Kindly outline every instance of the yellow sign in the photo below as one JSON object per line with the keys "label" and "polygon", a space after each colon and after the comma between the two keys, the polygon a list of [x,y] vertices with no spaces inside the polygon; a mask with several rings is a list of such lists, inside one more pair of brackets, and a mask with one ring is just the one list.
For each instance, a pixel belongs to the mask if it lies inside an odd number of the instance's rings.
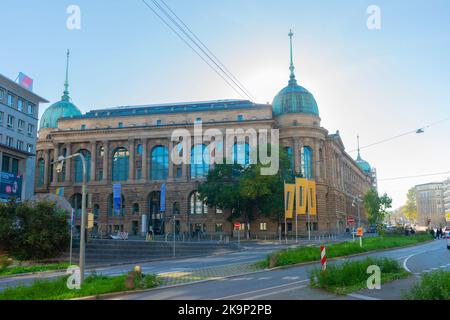
{"label": "yellow sign", "polygon": [[295,193],[295,197],[296,215],[304,215],[308,213],[311,215],[316,215],[317,211],[316,204],[317,206],[316,193],[316,185],[315,181],[311,181],[306,179],[300,178],[296,178],[296,184],[285,184],[284,192],[285,196],[285,218],[289,219],[293,217],[294,198]]}
{"label": "yellow sign", "polygon": [[448,213],[446,213],[446,221],[449,222],[450,222],[450,212]]}
{"label": "yellow sign", "polygon": [[363,228],[358,228],[357,231],[357,235],[358,237],[362,237],[363,235]]}
{"label": "yellow sign", "polygon": [[88,224],[87,228],[90,229],[92,229],[94,226],[94,217],[93,213],[88,213]]}
{"label": "yellow sign", "polygon": [[294,202],[295,194],[295,184],[285,184],[284,187],[284,198],[285,202],[284,206],[285,210],[285,219],[289,219],[293,217]]}

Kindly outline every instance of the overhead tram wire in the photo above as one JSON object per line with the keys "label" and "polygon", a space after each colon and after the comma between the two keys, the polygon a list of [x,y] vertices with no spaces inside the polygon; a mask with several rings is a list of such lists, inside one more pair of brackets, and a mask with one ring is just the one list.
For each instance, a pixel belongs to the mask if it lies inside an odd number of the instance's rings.
{"label": "overhead tram wire", "polygon": [[190,48],[218,75],[235,91],[238,95],[243,96],[242,92],[241,92],[234,87],[226,78],[209,63],[192,45],[188,43],[186,39],[185,39],[159,14],[145,1],[147,0],[142,0],[142,1],[159,19],[177,35],[186,45]]}
{"label": "overhead tram wire", "polygon": [[[184,37],[178,32],[174,29],[174,27],[159,14],[156,11],[152,6],[144,0],[142,0],[146,6],[154,12],[173,32],[201,58],[211,68],[236,92],[241,96],[245,96],[251,100],[252,100],[249,94],[235,81],[219,66],[215,60],[211,58],[205,50],[183,29],[177,22],[159,3],[154,0],[152,0],[153,4],[171,21],[173,25],[181,31],[185,36]],[[200,53],[187,41],[189,40],[202,52],[204,56]],[[206,56],[212,63],[220,70],[218,70],[208,62],[205,57]],[[234,86],[229,82],[231,81],[234,85]],[[235,88],[237,87],[240,91]],[[228,79],[224,78],[227,77]]]}
{"label": "overhead tram wire", "polygon": [[[418,129],[413,130],[394,136],[377,142],[361,147],[360,146],[360,150],[364,149],[387,142],[394,140],[407,135],[413,134],[422,133],[424,129],[429,128],[436,125],[446,121],[450,120],[450,117],[443,119],[433,123],[427,125]],[[358,151],[358,149],[353,149],[355,150],[350,150],[349,153]]]}
{"label": "overhead tram wire", "polygon": [[247,91],[242,88],[224,69],[205,51],[186,31],[159,3],[155,0],[151,0],[159,10],[165,14],[167,18],[169,18],[176,27],[194,44],[197,48],[201,50],[204,55],[218,68],[219,68],[222,73],[230,80],[252,101],[252,97],[247,92]]}
{"label": "overhead tram wire", "polygon": [[425,174],[412,176],[408,176],[398,177],[392,178],[378,179],[378,181],[390,181],[408,179],[417,178],[433,176],[445,175],[450,174],[450,171],[446,171],[448,172],[433,173],[429,174]]}
{"label": "overhead tram wire", "polygon": [[254,97],[244,84],[241,83],[234,75],[222,62],[208,47],[208,46],[201,41],[201,40],[189,27],[167,4],[164,0],[160,0],[161,2],[177,19],[192,35],[207,51],[223,68],[244,90],[255,100]]}

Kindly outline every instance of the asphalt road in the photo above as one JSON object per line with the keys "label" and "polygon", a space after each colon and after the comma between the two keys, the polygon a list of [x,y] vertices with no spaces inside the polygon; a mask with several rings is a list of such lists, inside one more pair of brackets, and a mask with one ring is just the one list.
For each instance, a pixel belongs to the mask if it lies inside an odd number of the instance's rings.
{"label": "asphalt road", "polygon": [[[255,273],[243,276],[203,282],[168,288],[162,288],[146,292],[119,296],[112,299],[116,300],[208,300],[212,299],[223,300],[303,299],[333,299],[337,297],[308,287],[308,270],[319,266],[319,264],[309,265]],[[450,250],[447,250],[445,241],[438,240],[429,243],[411,247],[392,250],[355,257],[350,259],[362,259],[368,256],[375,257],[388,257],[398,260],[405,269],[417,275],[439,269],[450,270]],[[349,258],[342,258],[330,263],[339,263]],[[393,287],[386,286],[386,291]],[[379,294],[380,298],[383,299],[383,294]],[[360,298],[356,294],[354,298]]]}
{"label": "asphalt road", "polygon": [[[247,263],[256,262],[264,259],[268,253],[288,247],[286,245],[275,243],[251,243],[243,244],[243,251],[241,251],[220,255],[190,258],[156,261],[145,263],[138,263],[142,268],[142,273],[149,273],[158,274],[170,272],[183,271],[188,272],[197,269],[222,266],[240,263]],[[29,285],[37,279],[50,279],[58,277],[65,274],[64,272],[53,272],[49,273],[32,274],[6,278],[0,278],[0,291],[8,287],[13,287],[21,285]],[[125,265],[95,268],[96,273],[111,276],[125,274],[132,270],[135,264]],[[88,270],[88,274],[94,270]]]}

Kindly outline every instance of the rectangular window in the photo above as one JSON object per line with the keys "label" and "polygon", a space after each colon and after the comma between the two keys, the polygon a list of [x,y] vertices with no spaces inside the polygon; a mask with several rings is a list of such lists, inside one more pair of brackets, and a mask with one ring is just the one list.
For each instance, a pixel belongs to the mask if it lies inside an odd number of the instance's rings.
{"label": "rectangular window", "polygon": [[3,99],[4,95],[4,90],[0,89],[0,103]]}
{"label": "rectangular window", "polygon": [[98,181],[103,181],[103,170],[99,170],[98,177]]}
{"label": "rectangular window", "polygon": [[237,121],[243,121],[244,120],[244,116],[242,115],[238,115],[237,117]]}
{"label": "rectangular window", "polygon": [[9,168],[10,158],[9,156],[3,155],[2,162],[2,172],[9,172]]}
{"label": "rectangular window", "polygon": [[0,143],[3,143],[3,134],[0,134]]}
{"label": "rectangular window", "polygon": [[202,118],[198,117],[197,119],[196,117],[195,123],[201,123],[202,122]]}
{"label": "rectangular window", "polygon": [[3,122],[4,114],[3,112],[0,112],[0,126],[3,126]]}
{"label": "rectangular window", "polygon": [[81,129],[82,131],[86,130],[86,125],[84,124],[81,125]]}
{"label": "rectangular window", "polygon": [[123,123],[121,122],[118,123],[118,128],[123,128]]}
{"label": "rectangular window", "polygon": [[23,150],[24,146],[24,142],[20,140],[17,140],[17,144],[16,145],[17,149],[22,150]]}
{"label": "rectangular window", "polygon": [[32,153],[33,151],[33,145],[31,144],[27,144],[27,152]]}
{"label": "rectangular window", "polygon": [[19,119],[18,122],[18,130],[19,132],[23,132],[23,131],[25,127],[25,121],[21,119]]}
{"label": "rectangular window", "polygon": [[30,124],[28,124],[27,132],[29,136],[33,136],[34,130],[34,125]]}
{"label": "rectangular window", "polygon": [[13,147],[14,139],[11,137],[7,136],[6,139],[6,145],[10,147]]}
{"label": "rectangular window", "polygon": [[35,108],[34,104],[30,103],[28,103],[27,110],[28,114],[33,115],[34,113]]}
{"label": "rectangular window", "polygon": [[139,168],[137,169],[136,170],[136,180],[141,180],[142,178],[142,170],[143,169]]}
{"label": "rectangular window", "polygon": [[9,128],[13,128],[14,126],[14,117],[12,115],[8,115],[7,120],[7,125]]}
{"label": "rectangular window", "polygon": [[12,168],[11,173],[14,173],[12,174],[18,175],[19,173],[19,160],[13,158],[12,161]]}
{"label": "rectangular window", "polygon": [[267,223],[260,223],[260,231],[267,231]]}
{"label": "rectangular window", "polygon": [[216,214],[223,214],[223,210],[221,208],[217,207],[216,208]]}
{"label": "rectangular window", "polygon": [[13,95],[8,93],[7,101],[7,105],[11,107],[13,106],[14,100]]}
{"label": "rectangular window", "polygon": [[18,102],[17,107],[18,111],[23,112],[23,100],[19,99],[18,98]]}
{"label": "rectangular window", "polygon": [[176,169],[176,178],[182,178],[182,168],[181,166],[177,166]]}
{"label": "rectangular window", "polygon": [[159,126],[163,123],[162,122],[161,120],[156,120],[156,125]]}

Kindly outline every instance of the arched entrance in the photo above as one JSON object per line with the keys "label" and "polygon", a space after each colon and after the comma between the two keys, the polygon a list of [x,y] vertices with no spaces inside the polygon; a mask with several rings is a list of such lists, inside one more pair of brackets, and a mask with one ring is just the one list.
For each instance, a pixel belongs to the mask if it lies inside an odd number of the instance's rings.
{"label": "arched entrance", "polygon": [[154,191],[149,194],[148,199],[148,210],[149,214],[148,231],[156,235],[160,235],[164,234],[164,230],[163,215],[160,211],[160,205],[161,191]]}

